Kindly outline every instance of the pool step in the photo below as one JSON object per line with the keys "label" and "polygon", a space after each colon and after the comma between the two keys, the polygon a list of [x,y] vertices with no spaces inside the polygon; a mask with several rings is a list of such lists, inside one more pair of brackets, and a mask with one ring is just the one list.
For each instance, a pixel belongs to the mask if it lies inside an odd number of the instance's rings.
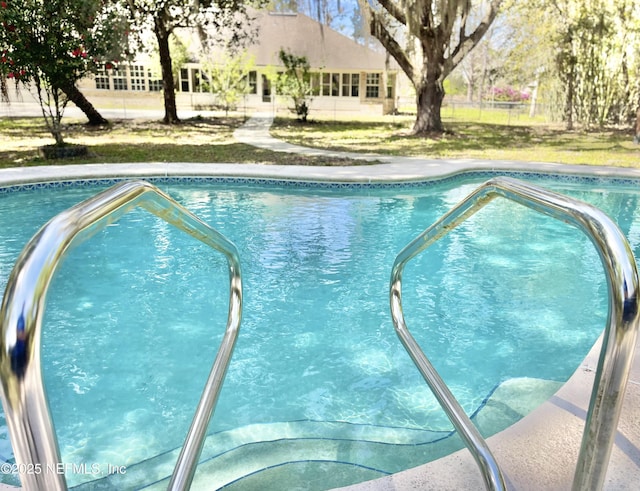
{"label": "pool step", "polygon": [[525,377],[520,377],[507,380],[500,384],[488,398],[486,402],[476,413],[472,418],[474,423],[485,437],[495,434],[505,429],[528,414],[537,407],[554,395],[562,386],[564,382]]}
{"label": "pool step", "polygon": [[[391,428],[336,422],[297,421],[293,422],[251,425],[210,435],[205,440],[196,476],[207,474],[208,488],[212,488],[211,475],[215,475],[215,489],[240,479],[246,475],[291,462],[306,461],[335,461],[340,458],[356,460],[348,465],[365,466],[381,465],[376,459],[387,460],[380,448],[393,448],[397,446],[422,447],[434,447],[428,443],[448,438],[451,433],[402,428]],[[128,467],[126,474],[108,476],[99,480],[72,487],[78,490],[96,489],[98,481],[102,483],[100,487],[110,485],[115,488],[142,488],[152,483],[156,484],[144,489],[165,489],[179,453],[179,448]],[[382,475],[374,470],[375,475]]]}
{"label": "pool step", "polygon": [[[462,447],[462,441],[451,433],[401,428],[391,428],[335,422],[298,421],[294,422],[253,425],[209,435],[205,441],[192,489],[226,489],[234,491],[246,491],[272,489],[294,489],[323,490],[372,479],[422,464],[448,454]],[[492,434],[503,429],[519,419],[556,392],[561,383],[529,378],[519,378],[506,381],[494,390],[473,418],[483,434]],[[180,449],[177,449],[128,467],[125,475],[115,475],[74,487],[78,490],[101,489],[138,489],[157,490],[166,488]]]}
{"label": "pool step", "polygon": [[[404,445],[359,441],[316,439],[294,439],[255,443],[235,449],[221,456],[200,463],[191,489],[218,489],[227,486],[231,489],[242,489],[269,476],[276,476],[279,481],[290,485],[281,485],[276,489],[294,489],[303,484],[311,489],[327,489],[328,480],[332,482],[331,488],[361,482],[363,476],[368,480],[404,469],[408,460],[410,468],[438,456],[447,454],[458,447],[449,445],[445,448],[440,445]],[[166,489],[167,481],[149,489]],[[326,476],[327,468],[332,468],[333,475]],[[434,456],[434,451],[441,452]]]}

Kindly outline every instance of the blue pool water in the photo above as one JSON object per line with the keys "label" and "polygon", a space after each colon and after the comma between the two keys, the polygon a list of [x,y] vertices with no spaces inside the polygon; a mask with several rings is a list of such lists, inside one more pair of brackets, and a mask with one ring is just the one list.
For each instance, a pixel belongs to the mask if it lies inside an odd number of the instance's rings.
{"label": "blue pool water", "polygon": [[[394,333],[388,308],[388,281],[394,257],[407,243],[485,180],[471,177],[434,185],[391,189],[260,186],[237,183],[161,184],[157,185],[238,245],[243,270],[244,312],[239,339],[209,432],[195,486],[212,489],[282,489],[283,479],[289,489],[324,489],[381,476],[420,464],[460,447],[460,442]],[[128,473],[108,478],[115,489],[165,487],[212,363],[226,323],[228,292],[227,268],[222,256],[144,211],[135,210],[70,252],[50,286],[43,335],[45,378],[63,461],[78,466],[66,475],[70,485],[89,490],[105,485],[105,465],[125,466]],[[594,247],[579,231],[508,201],[497,200],[406,266],[403,303],[409,328],[468,413],[473,414],[486,434],[501,430],[547,398],[575,371],[605,325],[607,305],[605,275]],[[10,271],[25,242],[51,217],[103,188],[64,188],[0,194],[0,285],[3,291]],[[615,218],[636,252],[640,253],[639,186],[632,184],[611,186],[600,180],[578,184],[544,179],[543,185],[597,205]],[[0,457],[12,459],[5,425],[1,426]],[[80,464],[100,464],[100,473],[85,472]]]}

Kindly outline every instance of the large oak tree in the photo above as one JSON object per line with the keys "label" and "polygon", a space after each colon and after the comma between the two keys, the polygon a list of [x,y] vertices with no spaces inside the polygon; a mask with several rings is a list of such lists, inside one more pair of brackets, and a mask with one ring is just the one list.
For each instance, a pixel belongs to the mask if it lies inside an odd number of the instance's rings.
{"label": "large oak tree", "polygon": [[360,0],[360,6],[368,17],[372,34],[380,41],[389,54],[393,57],[412,83],[416,93],[417,115],[413,130],[416,135],[444,131],[440,112],[445,93],[443,83],[449,74],[480,41],[497,15],[502,0]]}

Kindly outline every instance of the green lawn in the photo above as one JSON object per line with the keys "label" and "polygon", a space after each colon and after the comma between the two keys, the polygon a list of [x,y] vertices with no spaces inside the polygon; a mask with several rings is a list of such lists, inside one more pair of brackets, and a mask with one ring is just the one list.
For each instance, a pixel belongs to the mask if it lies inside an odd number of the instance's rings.
{"label": "green lawn", "polygon": [[[613,130],[586,132],[569,132],[538,118],[530,120],[529,115],[486,110],[443,109],[443,118],[448,131],[439,137],[429,138],[409,136],[413,116],[347,117],[316,117],[306,125],[288,117],[278,117],[272,128],[273,135],[286,141],[312,147],[345,151],[438,158],[472,158],[636,167],[640,167],[640,146],[633,144],[631,131]],[[167,126],[155,121],[114,121],[108,128],[90,129],[80,122],[67,121],[66,142],[87,144],[90,148],[90,157],[59,161],[42,159],[38,154],[38,147],[53,142],[40,118],[0,118],[0,133],[2,140],[0,151],[0,167],[58,164],[138,162],[257,162],[267,164],[337,165],[351,164],[360,165],[367,162],[300,156],[259,149],[236,142],[232,132],[245,121],[241,116],[221,117],[212,118],[194,118],[176,126]]]}
{"label": "green lawn", "polygon": [[255,162],[267,164],[340,165],[349,164],[351,160],[331,159],[285,154],[257,148],[236,142],[233,137],[233,131],[245,121],[242,117],[218,118],[196,118],[175,126],[168,126],[155,121],[115,121],[107,128],[91,128],[79,122],[68,124],[65,133],[65,142],[89,145],[89,156],[60,160],[46,160],[38,155],[39,146],[52,144],[53,140],[40,118],[0,118],[0,132],[2,143],[0,150],[0,168],[20,166],[54,165],[96,163],[163,162],[211,162],[240,163]]}
{"label": "green lawn", "polygon": [[[317,120],[311,124],[303,125],[290,118],[278,118],[272,130],[272,135],[294,143],[320,148],[433,158],[478,158],[483,159],[552,162],[571,164],[603,165],[627,167],[640,167],[640,146],[634,144],[631,131],[611,130],[584,132],[563,130],[560,126],[537,121],[521,115],[518,120],[512,119],[510,124],[490,122],[474,122],[443,119],[448,132],[443,135],[431,138],[409,136],[413,118],[408,116],[388,117],[388,120],[364,121]],[[497,119],[484,110],[485,119]]]}

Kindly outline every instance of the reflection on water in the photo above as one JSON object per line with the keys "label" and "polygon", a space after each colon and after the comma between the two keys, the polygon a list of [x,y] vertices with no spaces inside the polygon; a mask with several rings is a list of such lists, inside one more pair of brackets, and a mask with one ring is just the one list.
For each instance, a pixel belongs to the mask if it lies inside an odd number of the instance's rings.
{"label": "reflection on water", "polygon": [[[198,216],[231,239],[239,248],[243,271],[245,309],[239,340],[211,427],[213,432],[263,423],[312,420],[447,431],[450,426],[394,334],[389,315],[388,286],[391,264],[401,248],[476,187],[473,183],[453,187],[439,186],[397,192],[252,189],[248,187],[170,186],[167,191]],[[72,251],[51,285],[43,337],[46,383],[63,456],[69,462],[105,462],[128,466],[181,445],[224,330],[228,301],[226,264],[220,255],[139,209]],[[404,277],[404,304],[408,326],[469,414],[502,382],[519,377],[562,381],[569,377],[605,325],[606,287],[599,259],[591,243],[576,230],[507,201],[496,200],[408,265]],[[60,190],[53,199],[43,192],[3,194],[0,221],[0,282],[3,286],[22,246],[50,216],[92,194],[85,190]],[[616,219],[638,253],[640,239],[637,189],[602,188],[596,192],[565,186],[560,189],[603,208]]]}

